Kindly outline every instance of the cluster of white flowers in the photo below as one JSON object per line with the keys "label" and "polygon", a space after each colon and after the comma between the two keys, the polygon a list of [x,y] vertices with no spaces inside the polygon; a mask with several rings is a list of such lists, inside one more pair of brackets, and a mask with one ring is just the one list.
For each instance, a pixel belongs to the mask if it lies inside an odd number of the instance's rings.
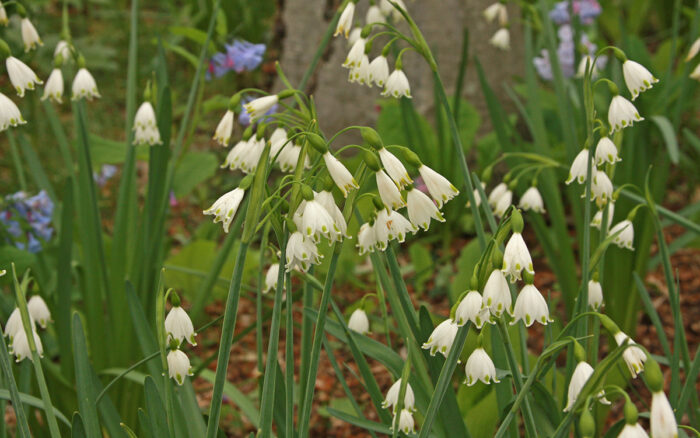
{"label": "cluster of white flowers", "polygon": [[403,402],[401,412],[397,413],[399,402],[400,391],[402,384],[402,380],[400,377],[389,389],[381,406],[386,409],[391,409],[393,414],[392,429],[397,421],[398,414],[398,430],[406,434],[415,433],[415,421],[412,414],[416,412],[415,405],[415,396],[410,383],[406,382]]}
{"label": "cluster of white flowers", "polygon": [[[5,337],[8,337],[10,353],[15,355],[17,363],[27,358],[33,360],[28,337],[23,324],[21,313],[19,308],[15,308],[7,320],[3,333]],[[38,294],[29,299],[27,306],[32,334],[37,353],[41,358],[43,355],[43,347],[42,342],[37,332],[36,324],[43,329],[46,329],[51,320],[51,314],[45,301]],[[0,276],[4,275],[5,271],[0,271]]]}
{"label": "cluster of white flowers", "polygon": [[193,346],[197,345],[195,338],[196,336],[191,319],[187,313],[180,305],[179,297],[175,294],[171,300],[173,305],[164,322],[166,337],[170,350],[166,357],[168,367],[168,371],[170,378],[174,379],[178,385],[182,385],[185,380],[185,376],[192,376],[192,368],[188,356],[179,348],[184,340]]}
{"label": "cluster of white flowers", "polygon": [[[501,218],[513,204],[513,192],[505,182],[501,182],[495,186],[489,194],[487,199],[488,203],[496,217]],[[522,195],[518,204],[519,208],[525,211],[532,211],[536,213],[545,213],[544,202],[541,194],[535,185],[531,185]],[[478,207],[481,203],[481,199],[479,189],[474,189],[474,197]],[[482,182],[482,188],[485,186]]]}
{"label": "cluster of white flowers", "polygon": [[483,14],[488,23],[496,22],[499,26],[499,30],[493,35],[489,41],[490,44],[499,49],[505,51],[510,50],[510,35],[507,8],[504,1],[499,1],[492,4],[483,11]]}

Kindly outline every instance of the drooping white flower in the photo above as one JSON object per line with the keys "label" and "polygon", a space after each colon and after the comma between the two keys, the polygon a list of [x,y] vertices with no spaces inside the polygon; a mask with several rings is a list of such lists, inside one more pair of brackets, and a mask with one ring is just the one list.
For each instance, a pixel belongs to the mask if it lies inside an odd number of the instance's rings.
{"label": "drooping white flower", "polygon": [[0,25],[5,26],[7,26],[9,22],[6,10],[5,10],[4,6],[0,1]]}
{"label": "drooping white flower", "polygon": [[357,40],[361,37],[362,29],[359,27],[354,27],[350,32],[349,36],[347,40],[348,47],[352,47]]}
{"label": "drooping white flower", "polygon": [[[299,158],[302,148],[296,144],[288,145],[281,150],[278,156],[278,164],[280,165],[280,169],[284,172],[291,172],[295,170],[298,163]],[[304,168],[310,168],[310,162],[308,154],[305,154],[304,161]]]}
{"label": "drooping white flower", "polygon": [[465,366],[465,373],[466,375],[464,383],[468,386],[473,386],[476,382],[480,380],[485,384],[496,383],[500,382],[497,377],[494,363],[484,349],[478,346],[469,357]]}
{"label": "drooping white flower", "polygon": [[361,256],[369,252],[374,252],[376,243],[376,235],[374,225],[375,224],[363,223],[358,231],[357,238],[357,242],[356,246],[358,250],[358,254]]}
{"label": "drooping white flower", "polygon": [[[567,396],[567,404],[563,412],[567,412],[572,409],[577,398],[586,383],[595,370],[586,361],[579,361],[570,379]],[[609,405],[610,403],[604,396],[604,391],[601,391],[597,394],[601,397],[597,400],[603,404]]]}
{"label": "drooping white flower", "polygon": [[509,277],[510,281],[514,282],[521,279],[521,273],[523,270],[534,275],[534,270],[530,253],[524,240],[521,233],[514,232],[506,245],[503,256],[503,266],[502,270],[506,277]]}
{"label": "drooping white flower", "polygon": [[213,139],[222,146],[226,147],[229,143],[233,132],[234,122],[234,112],[228,109],[217,126],[214,134]]}
{"label": "drooping white flower", "polygon": [[623,332],[620,331],[613,335],[615,340],[618,345],[622,345],[625,341],[629,339],[628,345],[632,345],[626,347],[623,353],[623,359],[626,363],[632,377],[636,378],[638,374],[643,371],[645,360],[646,362],[647,357],[643,350],[636,346],[634,341]]}
{"label": "drooping white flower", "polygon": [[547,325],[547,323],[553,321],[550,317],[546,300],[535,286],[531,284],[526,284],[519,294],[516,300],[513,312],[514,320],[510,323],[513,325],[522,320],[526,327],[530,327],[535,321],[539,322],[543,325]]}
{"label": "drooping white flower", "polygon": [[[600,230],[602,225],[604,209],[602,209],[597,211],[591,221],[591,226]],[[607,205],[608,210],[607,227],[609,228],[612,222],[613,218],[614,208],[614,203],[610,201]]]}
{"label": "drooping white flower", "polygon": [[589,156],[589,150],[586,148],[579,152],[572,163],[567,180],[564,182],[568,185],[575,180],[580,184],[582,184],[586,181],[587,175],[587,171]]}
{"label": "drooping white flower", "polygon": [[483,12],[485,19],[490,23],[497,19],[500,26],[504,26],[508,24],[508,19],[507,8],[503,3],[499,2],[495,2],[486,8]]}
{"label": "drooping white flower", "polygon": [[365,53],[365,47],[366,41],[364,38],[360,37],[352,46],[343,64],[343,67],[348,68],[358,67],[362,60]]}
{"label": "drooping white flower", "polygon": [[369,332],[370,325],[369,324],[369,320],[366,313],[363,309],[359,308],[352,313],[348,323],[348,327],[349,329],[361,334],[365,334]]}
{"label": "drooping white flower", "polygon": [[499,49],[506,51],[510,50],[510,34],[507,28],[503,27],[494,34],[489,41],[490,44]]}
{"label": "drooping white flower", "polygon": [[347,237],[347,224],[341,210],[336,204],[331,192],[323,190],[325,191],[318,192],[314,194],[314,199],[325,208],[332,218],[335,226],[331,233],[330,241],[340,241],[343,237]]}
{"label": "drooping white flower", "polygon": [[54,68],[48,78],[45,86],[43,95],[41,100],[51,99],[54,103],[62,103],[62,99],[64,91],[64,82],[62,72],[60,68]]}
{"label": "drooping white flower", "polygon": [[388,242],[390,239],[389,235],[391,231],[391,225],[387,209],[380,209],[377,213],[373,228],[374,230],[375,248],[381,251],[385,251],[388,245]]}
{"label": "drooping white flower", "polygon": [[493,212],[496,217],[502,218],[505,214],[508,209],[512,204],[512,200],[513,194],[511,190],[506,190],[498,199],[493,210]]}
{"label": "drooping white flower", "polygon": [[384,170],[379,170],[375,175],[378,192],[383,203],[393,209],[397,209],[405,206],[405,202],[402,197],[397,185],[387,174]]}
{"label": "drooping white flower", "polygon": [[430,350],[431,356],[434,356],[437,351],[447,357],[454,341],[458,328],[457,324],[450,317],[437,326],[436,327],[426,342],[422,346],[422,348]]}
{"label": "drooping white flower", "polygon": [[371,5],[367,10],[365,24],[379,23],[383,23],[387,21],[379,6],[375,5]]}
{"label": "drooping white flower", "polygon": [[236,144],[228,153],[221,168],[228,168],[231,170],[239,169],[244,156],[250,152],[250,147],[249,140],[244,140],[242,139],[236,143]]}
{"label": "drooping white flower", "polygon": [[146,101],[141,104],[135,115],[133,130],[134,130],[134,144],[141,145],[147,144],[152,145],[160,144],[162,143],[159,130],[157,124],[154,108],[150,102]]}
{"label": "drooping white flower", "polygon": [[274,93],[273,95],[263,96],[244,104],[244,108],[249,115],[252,123],[258,120],[263,116],[277,104],[279,100],[278,96]]}
{"label": "drooping white flower", "polygon": [[245,193],[244,189],[236,188],[218,198],[210,208],[203,211],[203,214],[208,215],[215,215],[214,223],[222,222],[224,231],[228,233],[230,225],[239,207]]}
{"label": "drooping white flower", "polygon": [[506,279],[502,271],[498,269],[494,269],[491,273],[484,287],[483,298],[484,305],[489,308],[490,312],[496,317],[500,317],[504,311],[509,311],[512,301],[509,287]]}
{"label": "drooping white flower", "polygon": [[617,95],[612,98],[609,108],[608,115],[608,119],[611,130],[611,133],[617,130],[632,126],[635,121],[641,121],[645,119],[639,115],[639,113],[635,107],[630,101],[619,95]]}
{"label": "drooping white flower", "polygon": [[489,321],[489,308],[485,306],[481,295],[478,291],[472,290],[465,295],[460,302],[455,312],[455,319],[458,326],[463,326],[470,320],[476,327],[480,329],[484,323]]}
{"label": "drooping white flower", "polygon": [[371,83],[369,80],[369,59],[365,53],[357,66],[350,68],[348,76],[348,81],[351,83],[357,83],[371,87]]}
{"label": "drooping white flower", "polygon": [[389,227],[389,232],[388,236],[389,240],[396,240],[402,244],[408,234],[417,232],[418,228],[402,215],[394,210],[388,210],[387,224]]}
{"label": "drooping white flower", "polygon": [[341,191],[346,198],[349,190],[360,188],[352,175],[344,165],[334,156],[330,152],[326,152],[323,156],[324,161],[330,175],[336,185]]}
{"label": "drooping white flower", "polygon": [[700,38],[697,38],[691,45],[689,49],[688,53],[685,59],[686,62],[690,61],[693,58],[700,52]]}
{"label": "drooping white flower", "polygon": [[310,239],[305,239],[302,233],[298,231],[296,231],[291,234],[287,243],[286,254],[286,268],[287,272],[296,269],[305,272],[309,268],[311,264],[319,264],[323,256],[319,255],[316,245]]}
{"label": "drooping white flower", "polygon": [[288,139],[286,131],[281,127],[277,127],[270,136],[269,140],[270,144],[270,148],[269,155],[271,158],[275,158],[286,144]]}
{"label": "drooping white flower", "polygon": [[588,302],[589,306],[595,310],[599,309],[603,303],[603,293],[601,285],[598,281],[594,280],[589,280],[588,285]]}
{"label": "drooping white flower", "polygon": [[95,98],[100,98],[100,96],[95,79],[85,67],[79,69],[72,83],[72,100],[77,100],[83,98],[87,99],[89,101]]}
{"label": "drooping white flower", "polygon": [[[390,388],[387,392],[385,399],[382,403],[382,408],[389,409],[393,407],[394,412],[398,404],[402,379],[400,377]],[[408,384],[407,382],[405,391],[403,408],[411,411],[415,411],[415,399],[414,392],[409,382]]]}
{"label": "drooping white flower", "polygon": [[56,46],[53,54],[54,58],[58,57],[60,54],[63,63],[71,60],[71,47],[69,43],[61,39]]}
{"label": "drooping white flower", "polygon": [[493,209],[502,195],[508,191],[508,187],[506,183],[501,182],[491,191],[488,197],[488,203]]}
{"label": "drooping white flower", "polygon": [[667,398],[666,394],[662,391],[652,393],[652,401],[650,415],[650,424],[651,436],[654,438],[678,438],[678,427],[673,410]]}
{"label": "drooping white flower", "polygon": [[632,100],[636,99],[640,93],[652,88],[653,84],[659,81],[643,66],[635,61],[627,60],[622,65],[624,79],[628,89],[632,95]]}
{"label": "drooping white flower", "polygon": [[355,3],[352,1],[350,1],[342,12],[335,30],[334,35],[335,36],[342,34],[347,38],[350,30],[352,28],[355,9]]}
{"label": "drooping white flower", "polygon": [[413,182],[402,162],[394,155],[385,148],[378,149],[378,153],[381,162],[386,172],[402,190],[407,185]]}
{"label": "drooping white flower", "polygon": [[27,309],[32,320],[36,321],[42,329],[46,329],[49,322],[51,322],[51,314],[49,309],[45,301],[38,295],[33,295],[29,300],[27,304]]}
{"label": "drooping white flower", "polygon": [[520,200],[519,205],[520,208],[526,211],[531,210],[537,213],[545,213],[544,202],[540,193],[536,186],[532,186],[523,194]]}
{"label": "drooping white flower", "polygon": [[191,376],[193,375],[189,359],[187,355],[179,349],[175,349],[170,351],[167,356],[167,360],[169,376],[175,380],[178,385],[183,385],[186,376]]}
{"label": "drooping white flower", "polygon": [[[10,353],[15,355],[16,359],[16,362],[20,362],[26,358],[33,360],[29,343],[25,330],[22,328],[15,333],[14,336],[13,341],[10,347]],[[37,352],[39,357],[43,357],[43,346],[40,338],[32,324],[32,332]]]}
{"label": "drooping white flower", "polygon": [[340,233],[330,213],[318,202],[313,199],[305,201],[302,217],[302,229],[305,237],[316,243],[319,241],[322,236],[330,240],[331,232]]}
{"label": "drooping white flower", "polygon": [[15,127],[21,124],[25,124],[26,122],[22,116],[16,104],[4,94],[0,93],[0,131],[4,131],[10,127]]}
{"label": "drooping white flower", "polygon": [[278,262],[274,264],[270,265],[266,273],[264,281],[264,287],[262,291],[263,293],[267,293],[271,290],[273,290],[276,288],[278,279],[279,271],[280,266]]}
{"label": "drooping white flower", "polygon": [[396,21],[400,20],[404,17],[399,10],[395,8],[392,2],[399,6],[402,10],[406,10],[406,6],[402,0],[393,0],[390,3],[389,0],[381,0],[379,5],[382,12],[385,16],[391,15],[393,20]]}
{"label": "drooping white flower", "polygon": [[619,233],[613,240],[613,244],[614,243],[621,248],[625,248],[630,250],[634,250],[632,245],[634,240],[634,229],[633,224],[630,220],[626,219],[615,225],[610,229],[608,234],[611,235]]}
{"label": "drooping white flower", "polygon": [[634,424],[625,424],[622,430],[618,436],[618,438],[650,438],[644,429],[638,422]]}
{"label": "drooping white flower", "polygon": [[596,165],[599,166],[605,162],[612,164],[622,160],[618,155],[618,150],[614,143],[607,136],[603,136],[598,142],[596,147],[595,156]]}
{"label": "drooping white flower", "polygon": [[245,173],[251,173],[255,172],[266,143],[264,138],[259,139],[254,136],[249,139],[246,149],[244,148],[239,158],[239,165],[241,170]]}
{"label": "drooping white flower", "polygon": [[[482,199],[481,198],[481,194],[478,188],[474,188],[473,192],[473,196],[475,201],[476,208],[480,207]],[[483,191],[487,185],[483,182],[481,182],[481,187]],[[468,199],[466,206],[471,208],[470,202]]]}
{"label": "drooping white flower", "polygon": [[578,66],[576,76],[578,78],[582,78],[585,74],[588,63],[592,64],[592,78],[596,78],[599,74],[599,71],[597,65],[593,64],[593,58],[589,55],[584,55],[581,59]]}
{"label": "drooping white flower", "polygon": [[397,68],[391,73],[386,81],[385,87],[381,94],[382,96],[387,97],[391,96],[395,98],[404,97],[411,98],[410,85],[406,76],[402,69]]}
{"label": "drooping white flower", "polygon": [[33,90],[35,89],[35,85],[43,83],[34,72],[31,68],[21,61],[13,56],[9,56],[5,61],[10,81],[20,97],[23,97],[26,89]]}
{"label": "drooping white flower", "polygon": [[[20,312],[19,308],[15,308],[7,320],[3,334],[4,336],[9,338],[9,344],[11,345],[16,334],[19,332],[24,330]],[[33,328],[34,324],[34,321],[30,313],[30,324]]]}
{"label": "drooping white flower", "polygon": [[613,186],[609,178],[605,172],[594,169],[591,188],[591,199],[596,201],[597,206],[601,208],[612,198]]}
{"label": "drooping white flower", "polygon": [[443,176],[437,172],[425,165],[421,165],[418,170],[427,187],[428,191],[437,204],[439,209],[444,204],[459,194],[459,192],[456,187],[452,184]]}
{"label": "drooping white flower", "polygon": [[369,84],[373,83],[380,87],[384,87],[389,76],[389,68],[388,61],[386,57],[381,55],[372,60],[369,65]]}
{"label": "drooping white flower", "polygon": [[409,219],[414,226],[423,228],[423,230],[428,230],[431,219],[441,222],[445,221],[444,217],[435,204],[429,197],[419,190],[412,187],[407,194],[407,209]]}
{"label": "drooping white flower", "polygon": [[21,34],[25,49],[25,53],[38,47],[39,46],[43,46],[43,42],[42,42],[36,29],[29,19],[25,17],[21,19]]}
{"label": "drooping white flower", "polygon": [[[412,414],[409,410],[405,408],[401,410],[398,423],[398,429],[406,434],[413,433],[415,432],[415,424],[414,419]],[[393,428],[394,421],[392,421],[392,430]]]}
{"label": "drooping white flower", "polygon": [[197,345],[195,338],[196,334],[191,320],[186,311],[181,306],[173,306],[166,317],[164,322],[166,333],[168,337],[168,343],[172,339],[176,340],[178,344],[185,340],[192,345]]}

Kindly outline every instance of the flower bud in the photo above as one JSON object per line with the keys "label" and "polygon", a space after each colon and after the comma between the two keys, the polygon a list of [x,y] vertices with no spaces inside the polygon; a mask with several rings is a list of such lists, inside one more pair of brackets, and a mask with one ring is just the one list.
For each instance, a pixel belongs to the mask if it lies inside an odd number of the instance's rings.
{"label": "flower bud", "polygon": [[635,405],[629,399],[624,406],[624,414],[625,422],[632,425],[636,424],[638,419],[638,411]]}
{"label": "flower bud", "polygon": [[328,149],[327,145],[323,138],[318,135],[314,133],[307,133],[306,136],[307,140],[312,147],[322,154],[327,153]]}
{"label": "flower bud", "polygon": [[587,408],[582,411],[580,416],[579,425],[579,430],[583,438],[593,438],[595,435],[595,420],[593,416]]}
{"label": "flower bud", "polygon": [[422,164],[421,160],[420,159],[417,154],[414,153],[414,152],[407,148],[406,148],[402,151],[404,151],[404,156],[407,163],[416,168],[420,168]]}
{"label": "flower bud", "polygon": [[381,166],[378,158],[374,153],[369,151],[365,151],[363,155],[363,159],[365,163],[369,169],[376,173],[381,170]]}
{"label": "flower bud", "polygon": [[646,382],[648,387],[652,393],[659,392],[663,391],[663,385],[664,381],[662,372],[657,361],[650,357],[649,356],[645,364],[645,370]]}
{"label": "flower bud", "polygon": [[513,232],[518,233],[522,233],[524,226],[524,224],[522,216],[519,210],[515,209],[514,210],[511,216],[511,221]]}

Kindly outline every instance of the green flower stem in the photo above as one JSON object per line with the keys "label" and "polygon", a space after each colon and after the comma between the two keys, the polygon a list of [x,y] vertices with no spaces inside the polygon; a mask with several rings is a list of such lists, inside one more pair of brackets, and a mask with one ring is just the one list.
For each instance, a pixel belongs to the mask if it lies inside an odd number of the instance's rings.
{"label": "green flower stem", "polygon": [[[12,370],[12,365],[7,347],[5,343],[5,338],[0,339],[0,369],[4,378],[0,381],[3,385],[3,389],[7,388],[15,415],[16,419],[16,434],[21,438],[31,438],[31,434],[29,428],[25,411],[21,400],[19,391]],[[3,426],[5,425],[3,420]]]}
{"label": "green flower stem", "polygon": [[163,384],[166,406],[167,424],[170,436],[175,436],[173,394],[173,390],[168,371],[167,354],[168,345],[167,334],[165,330],[165,309],[168,293],[165,292],[164,285],[164,276],[165,270],[161,269],[157,288],[156,305],[155,313],[157,338],[163,373]]}
{"label": "green flower stem", "polygon": [[19,182],[20,188],[23,191],[27,192],[27,183],[26,178],[22,164],[21,159],[17,145],[16,139],[13,132],[12,128],[7,129],[7,134],[10,146],[11,153],[13,161]]}
{"label": "green flower stem", "polygon": [[[285,276],[287,294],[285,299],[286,307],[285,318],[286,316],[286,325],[285,330],[286,334],[285,347],[285,354],[286,400],[285,426],[286,436],[293,437],[294,427],[294,336],[294,330],[293,311],[292,307],[293,301],[291,274],[287,273]],[[282,267],[279,271],[283,271]]]}
{"label": "green flower stem", "polygon": [[[659,215],[699,235],[700,235],[700,224],[692,221],[676,213],[656,204],[655,208]],[[625,189],[624,189],[619,193],[623,196],[638,203],[647,203],[646,199],[636,194]]]}
{"label": "green flower stem", "polygon": [[110,381],[103,389],[98,395],[95,400],[96,406],[102,398],[113,385],[118,381],[135,369],[147,362],[160,356],[162,351],[158,350],[138,361],[126,369]]}
{"label": "green flower stem", "polygon": [[266,258],[266,252],[271,224],[269,221],[264,226],[264,230],[261,237],[259,267],[256,289],[256,318],[255,323],[256,331],[257,369],[262,374],[264,370],[263,366],[264,360],[263,353],[264,349],[263,332],[263,320],[262,316],[263,312],[263,303],[262,299],[265,280],[265,272],[263,268],[265,266]]}
{"label": "green flower stem", "polygon": [[[299,400],[304,400],[305,394],[306,382],[308,378],[309,365],[311,356],[311,349],[313,325],[313,320],[304,314],[301,329],[300,369],[299,388]],[[313,295],[314,289],[312,281],[304,281],[302,302],[303,306],[302,309],[313,308]],[[308,269],[307,275],[312,276],[314,268],[313,266]],[[319,288],[322,292],[323,287]]]}

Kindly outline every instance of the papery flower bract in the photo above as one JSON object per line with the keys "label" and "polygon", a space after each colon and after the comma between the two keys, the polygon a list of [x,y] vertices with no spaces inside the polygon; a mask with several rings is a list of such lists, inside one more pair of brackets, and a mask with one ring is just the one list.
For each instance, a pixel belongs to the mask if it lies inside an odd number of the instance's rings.
{"label": "papery flower bract", "polygon": [[476,327],[480,329],[484,323],[489,321],[489,309],[484,305],[483,298],[479,292],[472,290],[465,295],[460,302],[455,312],[455,319],[458,326],[463,326],[470,320]]}
{"label": "papery flower bract", "polygon": [[274,93],[273,95],[263,96],[244,104],[244,107],[250,117],[251,122],[256,122],[277,104],[279,100],[278,96]]}
{"label": "papery flower bract", "polygon": [[[413,433],[415,432],[415,422],[412,414],[409,410],[405,408],[401,410],[398,423],[398,429],[406,434]],[[392,431],[393,427],[394,421],[392,421]]]}
{"label": "papery flower bract", "polygon": [[64,91],[64,82],[62,72],[60,68],[54,68],[48,78],[45,86],[43,95],[40,100],[52,99],[51,100],[57,103],[62,103],[62,98]]}
{"label": "papery flower bract", "polygon": [[7,70],[10,80],[18,95],[18,96],[23,97],[26,89],[34,90],[36,84],[41,84],[43,83],[34,72],[31,68],[21,61],[13,56],[8,56],[5,61]]}
{"label": "papery flower bract", "polygon": [[276,288],[278,279],[279,271],[280,266],[278,262],[274,264],[270,265],[266,273],[264,281],[264,286],[262,292],[267,294],[270,290],[274,290]]}
{"label": "papery flower bract", "polygon": [[302,228],[306,238],[310,239],[317,244],[321,236],[331,239],[331,232],[341,233],[329,212],[318,202],[313,199],[306,201],[302,216]]}
{"label": "papery flower bract", "polygon": [[593,280],[589,280],[588,285],[588,303],[590,307],[597,311],[601,307],[603,303],[603,293],[601,284],[597,281]]}
{"label": "papery flower bract", "polygon": [[[385,399],[382,403],[381,407],[387,409],[393,408],[395,412],[398,402],[402,380],[400,377],[390,388],[387,392]],[[414,392],[409,382],[408,384],[407,382],[405,391],[403,408],[413,412],[415,408],[415,399]]]}
{"label": "papery flower bract", "polygon": [[609,231],[608,235],[613,235],[619,232],[619,234],[613,239],[613,243],[614,243],[621,248],[625,248],[630,250],[634,250],[633,246],[634,236],[634,229],[633,224],[629,219],[625,219],[612,227]]}
{"label": "papery flower bract", "polygon": [[342,237],[347,237],[347,224],[343,214],[339,207],[336,204],[332,193],[324,190],[323,191],[314,193],[314,198],[319,204],[323,206],[333,219],[335,227],[331,232],[330,241],[340,241]]}
{"label": "papery flower bract", "polygon": [[382,96],[386,97],[390,96],[395,98],[402,97],[411,98],[410,85],[406,76],[402,69],[395,68],[395,70],[391,73],[386,81],[385,87],[381,94]]}
{"label": "papery flower bract", "polygon": [[187,355],[179,349],[175,349],[170,351],[167,356],[167,360],[169,377],[174,379],[178,385],[183,385],[186,376],[193,376],[189,359]]}
{"label": "papery flower bract", "polygon": [[397,209],[405,206],[405,202],[402,197],[397,184],[388,176],[384,170],[379,170],[375,175],[376,182],[379,195],[383,203],[393,209]]}
{"label": "papery flower bract", "polygon": [[339,19],[334,35],[335,36],[342,34],[347,38],[351,28],[353,24],[353,20],[355,9],[355,3],[352,1],[348,2]]}
{"label": "papery flower bract", "polygon": [[617,95],[612,98],[609,108],[608,115],[608,119],[611,130],[611,133],[626,127],[632,126],[635,121],[641,121],[645,119],[639,115],[639,113],[635,107],[630,101],[619,95]]}
{"label": "papery flower bract", "polygon": [[49,322],[51,322],[51,314],[49,309],[45,301],[38,295],[33,295],[29,300],[27,304],[27,309],[32,320],[36,321],[42,329],[46,329]]}
{"label": "papery flower bract", "polygon": [[507,28],[503,27],[494,34],[489,41],[490,44],[499,49],[506,51],[510,50],[510,34]]}
{"label": "papery flower bract", "polygon": [[498,199],[494,207],[493,212],[496,217],[502,218],[505,214],[508,209],[512,204],[512,198],[513,194],[511,190],[506,190]]}
{"label": "papery flower bract", "polygon": [[230,225],[244,196],[245,192],[242,188],[236,188],[218,198],[210,208],[203,211],[203,214],[208,215],[215,215],[214,223],[222,222],[224,231],[228,233]]}
{"label": "papery flower bract", "polygon": [[564,182],[568,185],[575,180],[580,184],[582,184],[586,181],[587,175],[589,155],[589,149],[585,148],[579,152],[572,163],[567,180]]}
{"label": "papery flower bract", "polygon": [[506,6],[502,3],[497,1],[486,8],[483,12],[485,19],[490,23],[497,19],[500,26],[505,26],[508,22],[508,17],[507,10]]}
{"label": "papery flower bract", "polygon": [[101,98],[94,78],[86,68],[80,68],[75,77],[72,84],[72,100],[77,100],[83,98],[87,99],[89,101],[95,98]]}
{"label": "papery flower bract", "polygon": [[[573,407],[575,402],[584,386],[594,371],[591,365],[584,361],[579,361],[572,374],[569,384],[567,395],[567,404],[563,411],[566,412],[570,411]],[[598,394],[599,398],[598,401],[603,404],[609,405],[610,403],[604,396],[604,391],[600,391]]]}
{"label": "papery flower bract", "polygon": [[484,287],[483,298],[484,305],[489,308],[490,312],[496,317],[500,317],[504,311],[510,311],[512,300],[508,283],[502,271],[498,269],[494,269],[491,273]]}
{"label": "papery flower bract", "polygon": [[15,127],[21,124],[25,124],[26,122],[22,116],[16,104],[4,94],[0,93],[0,131],[4,131],[10,127]]}
{"label": "papery flower bract", "polygon": [[326,152],[323,156],[324,161],[330,175],[336,185],[341,191],[346,198],[349,190],[360,188],[352,175],[344,165],[334,156],[330,152]]}
{"label": "papery flower bract", "polygon": [[650,438],[644,429],[638,422],[634,424],[625,424],[625,425],[620,433],[617,438]]}
{"label": "papery flower bract", "polygon": [[29,52],[39,46],[43,46],[43,42],[42,42],[36,29],[29,19],[25,17],[21,19],[21,34],[25,49],[25,52]]}
{"label": "papery flower bract", "polygon": [[386,172],[394,181],[398,185],[401,190],[407,185],[413,182],[402,162],[394,155],[385,148],[383,147],[378,150],[378,154],[381,162]]}
{"label": "papery flower bract", "polygon": [[375,57],[370,63],[369,66],[369,71],[368,76],[369,84],[373,83],[380,87],[384,87],[389,76],[389,68],[388,61],[386,57],[382,55]]}
{"label": "papery flower bract", "polygon": [[523,270],[534,275],[534,270],[530,253],[524,240],[521,233],[514,232],[505,247],[503,258],[503,266],[502,270],[505,276],[510,278],[511,283],[521,279],[521,273]]}
{"label": "papery flower bract", "polygon": [[[26,358],[28,358],[33,362],[33,358],[28,339],[23,327],[15,333],[12,344],[10,348],[10,353],[15,355],[16,359],[16,362],[20,362]],[[32,324],[32,332],[37,352],[39,357],[43,357],[43,346],[39,336]]]}
{"label": "papery flower bract", "polygon": [[429,197],[419,190],[412,187],[408,192],[406,201],[408,214],[409,219],[414,226],[423,228],[423,230],[428,230],[431,219],[434,219],[440,222],[445,222],[444,217],[435,204]]}
{"label": "papery flower bract", "polygon": [[605,172],[594,169],[591,188],[591,199],[596,201],[597,206],[601,208],[612,198],[613,186],[609,178]]}
{"label": "papery flower bract", "polygon": [[425,165],[421,165],[418,170],[431,196],[440,208],[447,202],[459,194],[459,192],[456,187],[452,184],[443,176],[437,172]]}
{"label": "papery flower bract", "polygon": [[[597,211],[591,221],[591,226],[600,230],[602,225],[604,209],[602,209]],[[610,201],[607,205],[608,211],[607,224],[608,229],[612,223],[614,211],[614,203]]]}
{"label": "papery flower bract", "polygon": [[365,55],[365,47],[366,41],[364,38],[360,37],[352,46],[342,66],[348,68],[359,67],[360,63]]}
{"label": "papery flower bract", "polygon": [[673,409],[670,404],[666,395],[663,391],[660,391],[652,393],[652,399],[650,415],[650,429],[652,438],[678,438],[678,427]]}
{"label": "papery flower bract", "polygon": [[379,23],[383,23],[387,21],[379,6],[375,5],[371,5],[368,9],[366,15],[365,24]]}
{"label": "papery flower bract", "polygon": [[135,115],[133,131],[134,129],[134,144],[138,145],[142,145],[146,144],[151,145],[161,144],[162,143],[159,130],[157,124],[154,108],[150,102],[146,101],[141,104]]}
{"label": "papery flower bract", "polygon": [[643,66],[635,61],[627,60],[623,62],[622,67],[624,79],[628,89],[632,95],[632,100],[636,99],[640,93],[652,88],[653,84],[659,81]]}
{"label": "papery flower bract", "polygon": [[636,346],[634,341],[623,332],[620,331],[613,335],[615,340],[618,345],[622,345],[625,341],[629,339],[629,341],[623,353],[623,359],[626,363],[632,377],[636,378],[639,373],[643,371],[647,357],[643,350]]}
{"label": "papery flower bract", "polygon": [[181,306],[173,306],[166,317],[164,323],[168,341],[169,342],[173,339],[178,342],[178,346],[184,339],[193,346],[197,345],[195,338],[196,334],[191,320],[186,311]]}
{"label": "papery flower bract", "polygon": [[513,312],[513,321],[509,324],[514,325],[521,319],[526,327],[530,327],[535,321],[539,322],[543,325],[546,325],[553,320],[549,317],[549,312],[546,300],[535,286],[531,284],[526,284],[522,289],[516,300]]}
{"label": "papery flower bract", "polygon": [[369,332],[370,325],[369,324],[369,320],[366,313],[362,308],[357,308],[351,315],[348,322],[348,327],[349,329],[361,334],[365,334]]}
{"label": "papery flower bract", "polygon": [[526,211],[531,210],[537,213],[545,213],[544,202],[540,193],[536,186],[532,186],[523,194],[520,200],[519,205],[520,208]]}
{"label": "papery flower bract", "polygon": [[234,122],[234,114],[232,110],[227,110],[217,126],[214,134],[213,139],[222,146],[226,147],[229,143],[233,132]]}
{"label": "papery flower bract", "polygon": [[457,333],[458,327],[456,323],[450,318],[449,318],[437,325],[426,342],[421,347],[430,351],[431,356],[434,356],[438,351],[446,357],[449,353]]}
{"label": "papery flower bract", "polygon": [[298,231],[296,231],[291,234],[287,243],[286,254],[286,271],[289,272],[294,269],[297,269],[304,272],[309,268],[311,264],[318,264],[323,257],[318,254],[318,250],[315,244],[308,239],[305,239],[302,233]]}
{"label": "papery flower bract", "polygon": [[614,143],[606,135],[598,141],[595,152],[595,157],[596,165],[599,166],[605,162],[612,164],[622,160],[618,155],[618,150]]}
{"label": "papery flower bract", "polygon": [[402,215],[395,211],[391,210],[388,212],[387,223],[389,227],[389,232],[388,236],[389,240],[396,240],[402,244],[409,233],[414,233],[419,229]]}
{"label": "papery flower bract", "polygon": [[497,377],[494,363],[484,349],[478,346],[469,357],[465,366],[465,373],[466,375],[464,383],[468,386],[473,386],[476,382],[480,380],[485,384],[496,383],[500,382]]}

